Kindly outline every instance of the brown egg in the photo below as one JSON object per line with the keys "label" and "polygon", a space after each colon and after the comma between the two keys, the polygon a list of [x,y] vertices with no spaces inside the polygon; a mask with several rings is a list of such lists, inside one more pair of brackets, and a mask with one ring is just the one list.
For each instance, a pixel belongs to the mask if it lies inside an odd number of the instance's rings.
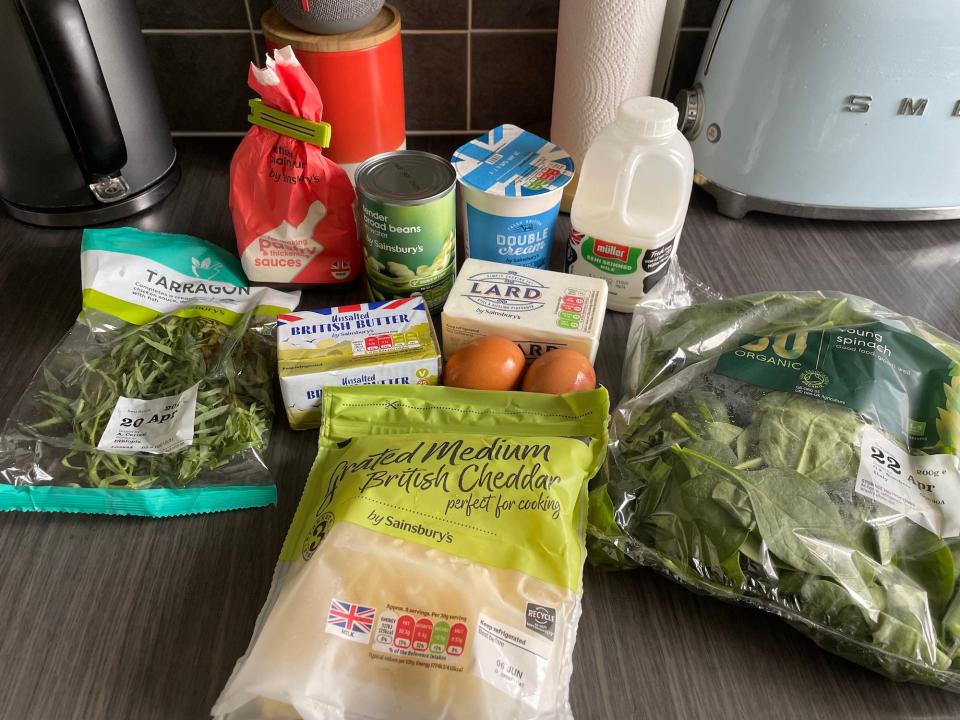
{"label": "brown egg", "polygon": [[450,356],[444,369],[443,384],[452,387],[488,390],[511,390],[517,388],[525,368],[525,357],[517,344],[503,337],[490,336],[477,339],[462,347]]}
{"label": "brown egg", "polygon": [[575,351],[567,349],[554,349],[537,358],[529,367],[523,380],[522,391],[556,394],[595,389],[596,384],[595,371],[587,358]]}

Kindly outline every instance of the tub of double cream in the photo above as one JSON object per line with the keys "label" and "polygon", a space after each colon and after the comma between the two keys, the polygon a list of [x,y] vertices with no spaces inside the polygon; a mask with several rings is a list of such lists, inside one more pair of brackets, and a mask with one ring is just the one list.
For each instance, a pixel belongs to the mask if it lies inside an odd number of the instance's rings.
{"label": "tub of double cream", "polygon": [[507,124],[500,126],[460,147],[451,159],[458,176],[464,210],[467,256],[478,259],[531,268],[547,269],[563,188],[573,177],[574,164],[570,156],[556,145],[516,126]]}

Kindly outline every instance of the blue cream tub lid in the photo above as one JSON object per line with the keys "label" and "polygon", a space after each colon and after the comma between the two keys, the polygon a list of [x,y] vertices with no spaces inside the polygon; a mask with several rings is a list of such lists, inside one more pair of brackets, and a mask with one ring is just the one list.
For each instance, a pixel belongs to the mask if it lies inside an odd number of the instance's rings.
{"label": "blue cream tub lid", "polygon": [[561,188],[571,180],[574,172],[574,161],[565,151],[556,145],[516,126],[507,124],[495,128],[486,134],[463,145],[453,154],[451,161],[461,182],[473,188],[491,194],[505,196],[528,196],[541,195]]}

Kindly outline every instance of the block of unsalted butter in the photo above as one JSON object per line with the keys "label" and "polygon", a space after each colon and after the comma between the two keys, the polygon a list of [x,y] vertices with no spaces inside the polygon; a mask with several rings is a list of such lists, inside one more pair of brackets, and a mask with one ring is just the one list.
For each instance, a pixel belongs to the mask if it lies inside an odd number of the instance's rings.
{"label": "block of unsalted butter", "polygon": [[485,261],[470,258],[464,262],[442,311],[443,352],[447,357],[465,344],[479,337],[495,335],[506,337],[518,343],[528,359],[533,359],[551,349],[568,348],[580,352],[594,363],[604,319],[608,289],[605,280]]}
{"label": "block of unsalted butter", "polygon": [[322,415],[322,389],[326,386],[346,386],[376,384],[438,384],[441,365],[439,346],[423,297],[408,298],[283,314],[277,316],[278,368],[282,394],[290,426],[294,429],[319,427]]}

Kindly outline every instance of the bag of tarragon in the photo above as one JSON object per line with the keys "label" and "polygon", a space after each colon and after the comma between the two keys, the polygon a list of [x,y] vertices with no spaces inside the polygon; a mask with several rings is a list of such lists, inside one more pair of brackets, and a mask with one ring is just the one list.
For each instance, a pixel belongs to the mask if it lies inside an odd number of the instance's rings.
{"label": "bag of tarragon", "polygon": [[609,567],[652,566],[696,591],[761,608],[784,618],[823,647],[896,680],[911,681],[960,690],[960,368],[959,343],[928,325],[856,297],[833,293],[764,293],[670,310],[637,310],[623,370],[626,397],[613,413],[608,481],[591,492],[589,541],[592,562]]}
{"label": "bag of tarragon", "polygon": [[83,308],[75,324],[45,360],[8,418],[0,438],[0,510],[56,511],[157,516],[184,515],[275,504],[276,490],[264,461],[272,415],[272,378],[275,365],[274,335],[277,315],[295,309],[300,294],[248,286],[237,259],[221,249],[194,237],[122,228],[84,231],[81,252]]}

